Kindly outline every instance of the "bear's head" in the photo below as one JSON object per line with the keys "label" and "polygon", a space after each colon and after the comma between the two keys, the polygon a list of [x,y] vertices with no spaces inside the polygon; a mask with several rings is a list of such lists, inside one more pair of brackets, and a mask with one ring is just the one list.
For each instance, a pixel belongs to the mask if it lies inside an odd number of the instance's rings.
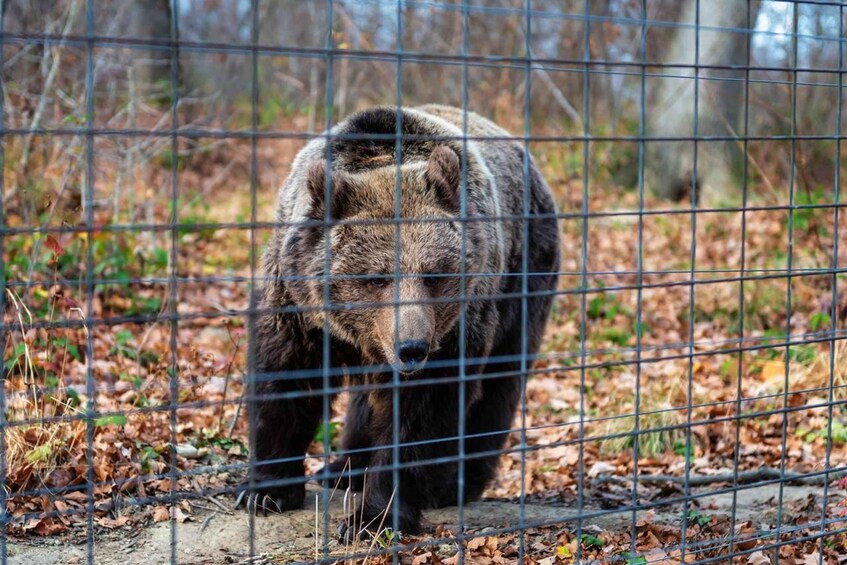
{"label": "bear's head", "polygon": [[463,198],[461,160],[454,150],[444,145],[434,148],[427,161],[404,164],[398,169],[389,156],[384,164],[357,173],[331,170],[329,191],[325,160],[311,161],[304,180],[311,200],[310,221],[288,230],[281,259],[284,275],[294,278],[288,283],[292,298],[299,304],[308,304],[315,313],[310,318],[321,324],[328,320],[332,334],[358,347],[370,362],[392,364],[405,374],[419,370],[457,324],[463,296],[472,296],[480,274],[485,270],[490,243],[485,236],[472,198]]}

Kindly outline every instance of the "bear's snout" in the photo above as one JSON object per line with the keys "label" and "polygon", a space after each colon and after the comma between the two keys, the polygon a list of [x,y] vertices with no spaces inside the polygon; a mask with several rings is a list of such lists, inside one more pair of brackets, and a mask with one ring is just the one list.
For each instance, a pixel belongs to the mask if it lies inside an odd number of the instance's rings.
{"label": "bear's snout", "polygon": [[400,306],[397,319],[398,325],[394,343],[395,357],[398,370],[404,373],[412,373],[421,369],[426,361],[430,351],[435,322],[434,317],[434,310],[431,305],[410,304]]}
{"label": "bear's snout", "polygon": [[[378,332],[379,338],[388,363],[395,366],[402,373],[409,374],[420,370],[426,362],[430,353],[438,346],[433,343],[435,339],[435,311],[432,305],[426,304],[402,303],[411,299],[406,296],[401,296],[401,303],[394,307],[383,310],[379,325],[382,330]],[[416,296],[412,299],[421,299]]]}

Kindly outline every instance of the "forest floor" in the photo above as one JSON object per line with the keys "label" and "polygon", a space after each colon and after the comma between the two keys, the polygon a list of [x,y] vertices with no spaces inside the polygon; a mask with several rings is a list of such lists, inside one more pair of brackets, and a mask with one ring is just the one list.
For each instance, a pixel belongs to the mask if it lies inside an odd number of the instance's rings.
{"label": "forest floor", "polygon": [[[461,533],[446,514],[429,515],[431,527],[423,537],[398,536],[378,543],[421,544],[402,553],[401,563],[457,563],[459,533],[464,556],[472,563],[513,563],[523,542],[527,563],[573,563],[578,553],[587,562],[654,563],[704,562],[771,563],[842,563],[847,552],[843,516],[847,509],[846,484],[822,472],[847,464],[847,340],[847,279],[830,273],[835,233],[847,234],[847,213],[836,226],[824,192],[797,187],[794,202],[806,206],[788,211],[788,188],[769,178],[744,212],[738,198],[712,204],[693,215],[689,204],[669,204],[600,176],[592,178],[587,207],[592,214],[584,224],[580,145],[532,148],[556,195],[563,217],[563,273],[541,357],[528,378],[525,424],[525,450],[520,432],[510,436],[496,481],[466,516],[485,517],[495,504],[516,505],[522,494],[541,520],[522,536],[484,527],[516,526],[514,511],[499,524],[475,522]],[[16,328],[5,335],[5,425],[3,434],[9,557],[55,544],[82,543],[90,536],[125,549],[139,536],[158,551],[171,547],[166,523],[178,524],[177,552],[212,532],[248,521],[243,512],[230,513],[232,487],[240,480],[247,461],[247,424],[241,400],[246,367],[246,310],[249,305],[251,247],[260,251],[270,229],[251,229],[250,145],[209,141],[209,150],[174,159],[164,149],[152,157],[153,170],[124,180],[124,196],[95,207],[95,229],[34,234],[31,227],[82,226],[79,203],[45,155],[44,200],[28,208],[19,194],[7,206],[5,321]],[[256,220],[272,221],[275,193],[299,145],[292,140],[261,140],[257,150]],[[779,481],[800,474],[808,485],[785,487],[784,518],[748,513],[747,505],[713,506],[699,495],[763,481],[771,485],[759,502],[774,509],[782,496]],[[624,521],[579,524],[572,518],[581,496],[585,510],[616,512]],[[95,193],[112,194],[111,164],[96,162]],[[187,553],[179,562],[246,562],[249,556],[241,549],[194,561]],[[597,145],[591,157],[599,169],[611,166],[612,148]],[[334,446],[342,425],[343,397],[328,428]],[[582,232],[587,235],[587,293],[582,293]],[[310,448],[309,473],[321,466],[322,441]],[[287,562],[282,546],[262,551],[265,560]],[[171,231],[171,186],[176,179],[178,220]],[[69,563],[86,560],[83,546],[63,554]],[[275,522],[257,521],[257,536],[272,535]],[[661,510],[632,513],[632,500]],[[847,245],[840,245],[838,265],[847,264]],[[823,514],[832,533],[821,541]],[[686,472],[704,483],[685,486]],[[98,416],[84,417],[90,400]],[[303,543],[314,548],[316,528]],[[129,550],[115,560],[133,562]],[[641,479],[633,494],[635,466]],[[834,325],[841,339],[828,340]]]}

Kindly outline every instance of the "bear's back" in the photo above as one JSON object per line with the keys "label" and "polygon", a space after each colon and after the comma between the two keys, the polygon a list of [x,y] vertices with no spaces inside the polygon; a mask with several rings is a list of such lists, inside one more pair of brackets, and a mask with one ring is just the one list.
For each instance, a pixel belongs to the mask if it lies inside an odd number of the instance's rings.
{"label": "bear's back", "polygon": [[[279,221],[298,221],[307,219],[310,197],[305,189],[305,173],[310,161],[325,159],[331,163],[331,170],[352,173],[360,173],[373,169],[397,165],[398,129],[400,134],[399,151],[402,166],[427,161],[435,147],[446,144],[460,156],[467,155],[467,196],[475,201],[481,214],[487,216],[497,216],[501,213],[496,193],[492,194],[494,179],[476,143],[463,140],[462,130],[447,115],[448,107],[401,108],[380,106],[357,112],[335,126],[327,134],[308,143],[295,158],[290,174],[280,191]],[[486,120],[474,114],[473,121],[482,127],[499,129],[501,135],[509,135]]]}
{"label": "bear's back", "polygon": [[502,139],[513,137],[509,132],[487,119],[474,112],[455,107],[435,104],[429,104],[413,109],[446,121],[458,129],[460,133],[464,131],[466,126],[468,137],[476,139],[490,137]]}

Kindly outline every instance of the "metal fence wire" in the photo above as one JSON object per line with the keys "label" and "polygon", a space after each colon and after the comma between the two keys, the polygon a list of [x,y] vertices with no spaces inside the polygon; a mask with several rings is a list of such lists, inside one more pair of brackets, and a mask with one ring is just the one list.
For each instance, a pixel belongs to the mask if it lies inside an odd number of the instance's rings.
{"label": "metal fence wire", "polygon": [[834,0],[660,0],[4,0],[2,4],[1,248],[4,351],[0,459],[3,563],[290,563],[842,563],[847,555],[847,423],[847,252],[844,245],[845,3]]}

